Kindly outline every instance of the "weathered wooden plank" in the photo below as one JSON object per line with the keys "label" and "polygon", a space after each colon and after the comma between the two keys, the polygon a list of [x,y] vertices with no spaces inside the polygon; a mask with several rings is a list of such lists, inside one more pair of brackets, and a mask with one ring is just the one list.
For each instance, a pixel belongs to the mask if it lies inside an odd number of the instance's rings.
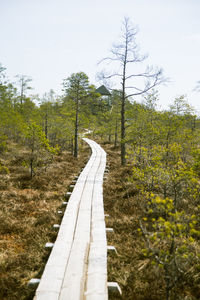
{"label": "weathered wooden plank", "polygon": [[35,300],[51,299],[58,300],[78,300],[82,299],[93,300],[104,300],[108,299],[107,282],[107,247],[103,203],[103,175],[106,164],[106,154],[100,146],[93,141],[85,139],[92,149],[92,154],[90,159],[78,178],[68,202],[58,234],[57,238],[47,263],[35,296]]}
{"label": "weathered wooden plank", "polygon": [[104,300],[108,299],[107,278],[107,248],[106,233],[104,216],[103,197],[103,187],[102,189],[103,181],[103,176],[106,164],[106,155],[104,151],[98,146],[99,150],[101,153],[101,163],[98,169],[95,180],[92,207],[91,237],[92,243],[91,241],[88,262],[87,281],[85,295],[85,300]]}
{"label": "weathered wooden plank", "polygon": [[[76,184],[68,202],[68,206],[63,218],[57,238],[53,249],[47,263],[39,285],[36,292],[35,298],[36,300],[45,298],[46,299],[50,299],[46,297],[52,297],[52,299],[56,299],[59,297],[63,280],[63,279],[71,250],[74,237],[74,233],[76,228],[77,216],[82,194],[85,187],[85,181],[90,171],[95,160],[95,156],[96,152],[94,150],[90,159],[83,171],[79,177],[79,179]],[[57,271],[54,272],[55,267]],[[56,289],[54,283],[56,283]],[[47,296],[44,296],[46,292]],[[51,290],[53,286],[53,291]],[[51,294],[48,293],[51,291]]]}
{"label": "weathered wooden plank", "polygon": [[93,164],[92,168],[85,181],[85,186],[81,198],[79,213],[76,226],[76,230],[73,244],[71,252],[65,274],[59,300],[67,299],[72,300],[81,299],[84,292],[84,289],[86,278],[87,261],[90,241],[91,233],[91,221],[92,199],[94,191],[94,186],[95,178],[100,162],[100,157],[96,151],[96,158]]}
{"label": "weathered wooden plank", "polygon": [[37,290],[34,298],[34,300],[36,299],[39,300],[58,300],[59,296],[59,293],[46,291],[42,292],[39,292]]}

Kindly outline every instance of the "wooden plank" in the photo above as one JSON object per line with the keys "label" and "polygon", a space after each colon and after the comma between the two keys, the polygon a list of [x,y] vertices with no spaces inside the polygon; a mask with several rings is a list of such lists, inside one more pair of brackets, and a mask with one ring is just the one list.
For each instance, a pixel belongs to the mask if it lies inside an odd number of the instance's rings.
{"label": "wooden plank", "polygon": [[[41,280],[36,292],[34,299],[37,300],[44,299],[42,298],[48,299],[48,297],[55,297],[56,300],[59,297],[64,275],[71,251],[72,246],[74,237],[74,233],[76,228],[77,216],[81,199],[80,195],[81,196],[85,187],[85,181],[94,163],[96,155],[96,151],[93,150],[91,157],[86,166],[79,177],[72,193],[68,202],[68,206],[65,212],[60,228],[54,247],[51,253],[42,276]],[[54,270],[55,268],[57,268],[55,273]],[[44,296],[46,292],[47,296]],[[48,293],[51,292],[51,294]]]}
{"label": "wooden plank", "polygon": [[103,149],[98,146],[99,150],[101,153],[101,163],[98,169],[95,180],[93,199],[92,206],[92,217],[91,236],[91,240],[88,263],[87,280],[85,295],[86,300],[108,300],[107,277],[107,248],[106,233],[104,216],[103,197],[103,176],[106,164],[106,155]]}
{"label": "wooden plank", "polygon": [[98,169],[100,162],[100,157],[96,151],[96,158],[91,169],[86,179],[85,183],[85,187],[82,194],[81,199],[79,214],[77,221],[76,230],[73,244],[71,252],[65,274],[61,291],[59,300],[67,299],[72,300],[81,299],[84,292],[84,288],[86,279],[86,274],[88,253],[90,241],[91,229],[91,216],[92,200],[94,189],[94,185],[96,173]]}
{"label": "wooden plank", "polygon": [[47,263],[35,296],[35,300],[51,299],[58,300],[78,300],[82,299],[93,300],[104,300],[108,299],[107,282],[107,247],[104,215],[103,202],[103,175],[106,164],[106,154],[102,148],[92,140],[85,139],[92,149],[92,154],[90,159],[78,178],[68,202],[58,234],[57,238]]}

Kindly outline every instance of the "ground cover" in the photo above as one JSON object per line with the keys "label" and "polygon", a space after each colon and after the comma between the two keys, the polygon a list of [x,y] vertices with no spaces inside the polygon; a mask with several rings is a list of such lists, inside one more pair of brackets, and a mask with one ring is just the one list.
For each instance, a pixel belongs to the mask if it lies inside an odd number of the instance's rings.
{"label": "ground cover", "polygon": [[66,192],[73,178],[81,169],[87,161],[90,154],[88,146],[81,146],[79,158],[75,159],[69,152],[65,151],[61,154],[54,157],[53,161],[48,166],[38,168],[35,176],[31,180],[28,168],[24,164],[24,159],[27,154],[27,149],[16,144],[10,144],[7,152],[0,157],[2,167],[0,177],[0,300],[12,300],[16,299],[24,300],[32,299],[35,292],[26,285],[31,278],[40,277],[42,273],[49,254],[49,251],[44,248],[45,242],[53,242],[56,237],[56,232],[52,225],[60,222],[61,218],[57,212],[60,208]]}
{"label": "ground cover", "polygon": [[[158,300],[165,299],[165,289],[164,274],[162,269],[152,264],[150,259],[143,253],[144,246],[144,240],[139,231],[139,222],[144,216],[144,201],[139,192],[137,181],[128,181],[132,174],[132,169],[130,165],[124,166],[120,166],[120,149],[114,148],[108,144],[102,145],[108,154],[107,159],[110,168],[104,186],[104,204],[105,214],[110,214],[106,221],[106,226],[114,228],[114,233],[107,233],[108,244],[116,247],[118,255],[109,252],[108,257],[108,280],[118,282],[122,290],[122,295],[121,297],[116,294],[110,295],[109,300],[115,300],[119,299],[126,300]],[[170,299],[177,300],[179,299],[196,300],[200,298],[200,277],[198,271],[193,279],[189,276],[183,277],[172,291]]]}
{"label": "ground cover", "polygon": [[[57,213],[61,206],[64,196],[71,181],[88,159],[89,153],[88,147],[81,149],[78,161],[68,152],[64,152],[60,155],[55,157],[51,164],[45,169],[41,167],[31,181],[29,171],[23,163],[27,149],[12,144],[5,155],[0,157],[2,166],[0,177],[0,293],[0,299],[12,300],[16,299],[29,300],[33,299],[34,291],[27,287],[27,282],[34,277],[40,277],[50,252],[44,249],[45,242],[53,242],[56,237],[56,231],[51,227],[55,223],[60,223],[60,218]],[[106,220],[107,227],[113,227],[114,233],[108,233],[108,244],[116,247],[118,255],[108,252],[108,281],[118,281],[123,293],[121,297],[114,295],[110,295],[109,300],[120,299],[125,300],[156,300],[165,299],[165,286],[162,270],[151,264],[151,260],[142,253],[144,246],[144,240],[138,231],[140,219],[144,217],[144,200],[140,195],[137,183],[128,181],[132,174],[131,166],[120,166],[120,149],[114,148],[109,144],[104,144],[103,147],[108,154],[107,159],[110,169],[104,184],[104,201],[105,213],[110,215]],[[173,291],[170,299],[198,300],[200,293],[200,284],[198,274],[192,279],[188,276],[180,282]]]}

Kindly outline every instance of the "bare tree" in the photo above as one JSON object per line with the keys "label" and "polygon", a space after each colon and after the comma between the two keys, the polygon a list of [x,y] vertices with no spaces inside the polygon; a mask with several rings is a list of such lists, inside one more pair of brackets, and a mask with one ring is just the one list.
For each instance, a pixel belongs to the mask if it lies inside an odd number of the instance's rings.
{"label": "bare tree", "polygon": [[162,74],[162,69],[155,69],[152,67],[147,67],[141,72],[142,63],[147,57],[147,55],[141,55],[140,50],[136,42],[136,36],[138,32],[137,27],[133,26],[129,18],[125,17],[123,21],[121,40],[111,48],[111,56],[104,58],[101,62],[107,61],[109,63],[116,64],[117,71],[112,72],[108,74],[102,73],[102,80],[108,80],[115,77],[121,86],[120,92],[121,90],[121,164],[125,165],[126,161],[125,157],[126,153],[125,144],[126,122],[125,115],[126,107],[125,109],[126,100],[131,97],[141,95],[146,93],[156,86],[160,84],[164,81]]}

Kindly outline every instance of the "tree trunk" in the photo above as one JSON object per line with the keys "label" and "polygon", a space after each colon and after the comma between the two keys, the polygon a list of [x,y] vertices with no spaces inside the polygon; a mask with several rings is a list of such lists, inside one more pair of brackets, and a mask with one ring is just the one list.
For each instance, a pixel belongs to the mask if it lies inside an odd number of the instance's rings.
{"label": "tree trunk", "polygon": [[114,148],[118,147],[117,146],[118,133],[117,135],[118,128],[118,123],[116,118],[115,131],[115,135],[114,144]]}
{"label": "tree trunk", "polygon": [[125,146],[125,126],[124,121],[125,123],[124,116],[124,103],[122,103],[121,118],[121,165],[125,165],[126,164],[125,153],[126,155]]}
{"label": "tree trunk", "polygon": [[47,140],[48,137],[48,116],[46,112],[45,117],[45,136]]}
{"label": "tree trunk", "polygon": [[166,300],[169,300],[170,298],[169,299],[170,295],[170,281],[168,277],[166,275],[165,281],[166,287],[165,291],[166,289]]}
{"label": "tree trunk", "polygon": [[31,180],[33,177],[33,159],[31,157],[30,166],[30,170]]}
{"label": "tree trunk", "polygon": [[73,143],[74,145],[73,140],[73,136],[70,141],[70,147],[72,156],[74,154],[74,150]]}
{"label": "tree trunk", "polygon": [[125,155],[126,155],[125,142],[125,81],[126,67],[126,63],[124,63],[123,79],[122,82],[122,90],[121,107],[121,165],[125,165],[126,164],[126,160]]}
{"label": "tree trunk", "polygon": [[24,94],[23,96],[24,92],[23,90],[24,86],[22,85],[24,85],[23,81],[21,87],[20,100],[20,106],[22,110],[23,98]]}
{"label": "tree trunk", "polygon": [[125,108],[126,96],[125,92],[126,88],[126,69],[127,61],[128,43],[128,36],[126,31],[126,33],[125,48],[123,66],[123,70],[122,83],[122,89],[121,108],[121,165],[125,165],[126,164],[126,160],[125,156],[126,154],[125,141]]}
{"label": "tree trunk", "polygon": [[75,124],[75,128],[74,143],[74,157],[78,157],[78,100],[77,98],[76,109],[76,115]]}

